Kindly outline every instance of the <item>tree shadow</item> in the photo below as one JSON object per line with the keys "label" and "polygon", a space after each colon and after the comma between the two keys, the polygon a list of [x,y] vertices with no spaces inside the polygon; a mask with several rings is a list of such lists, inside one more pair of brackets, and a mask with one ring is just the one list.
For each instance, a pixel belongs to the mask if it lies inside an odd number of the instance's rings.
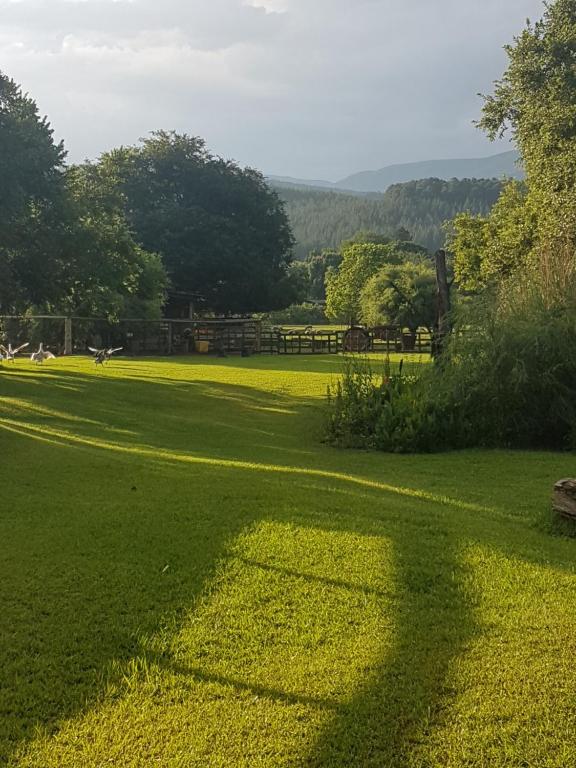
{"label": "tree shadow", "polygon": [[[121,456],[112,462],[97,449],[78,452],[53,442],[33,448],[12,442],[22,474],[14,482],[23,485],[25,504],[17,504],[11,481],[2,484],[7,497],[13,502],[0,516],[0,605],[0,765],[27,740],[57,731],[61,722],[93,706],[126,663],[140,652],[140,636],[157,632],[164,623],[178,622],[180,612],[190,609],[211,580],[217,562],[225,555],[227,546],[254,517],[253,507],[241,505],[228,515],[221,504],[210,510],[195,503],[195,485],[214,483],[214,473],[199,467],[192,478],[183,466],[174,481],[181,486],[179,502],[167,505],[163,474],[154,461]],[[79,492],[71,488],[67,506],[45,499],[48,480],[40,467],[42,451],[49,449],[51,465],[86,476],[86,484]],[[158,512],[162,509],[162,525],[158,524]]]}
{"label": "tree shadow", "polygon": [[[457,664],[486,629],[479,618],[478,595],[471,591],[472,575],[464,557],[466,547],[472,543],[514,560],[535,565],[560,573],[575,574],[573,541],[545,538],[532,522],[502,516],[497,509],[488,508],[474,516],[447,503],[456,516],[427,519],[429,508],[425,509],[417,501],[406,505],[406,516],[383,524],[366,516],[363,521],[349,519],[346,514],[323,520],[316,515],[313,526],[334,530],[352,530],[358,525],[373,535],[387,535],[394,546],[398,590],[394,617],[396,628],[393,648],[374,664],[349,701],[336,709],[330,723],[319,736],[301,764],[307,768],[355,767],[392,768],[437,764],[428,761],[425,750],[434,732],[450,722],[456,693],[451,682]],[[362,495],[376,504],[383,499],[381,493],[366,490]],[[350,495],[359,491],[330,488],[332,493]]]}
{"label": "tree shadow", "polygon": [[398,768],[409,764],[409,757],[427,737],[431,728],[440,725],[450,702],[449,675],[450,667],[480,631],[464,582],[463,566],[459,559],[456,543],[443,535],[424,546],[415,529],[412,534],[405,532],[393,538],[398,589],[393,620],[396,628],[392,650],[373,665],[349,701],[340,708],[325,731],[317,739],[305,762],[306,766],[354,766],[386,768]]}

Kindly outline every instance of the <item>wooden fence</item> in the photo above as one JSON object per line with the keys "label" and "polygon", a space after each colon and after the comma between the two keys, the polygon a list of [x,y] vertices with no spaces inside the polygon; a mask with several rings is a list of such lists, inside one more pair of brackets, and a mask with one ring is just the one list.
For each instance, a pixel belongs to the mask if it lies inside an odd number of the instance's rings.
{"label": "wooden fence", "polygon": [[89,347],[121,346],[125,354],[133,356],[154,355],[178,355],[200,353],[220,355],[238,355],[265,354],[293,355],[336,354],[342,352],[424,354],[431,352],[431,337],[428,331],[421,330],[414,332],[394,326],[385,326],[369,329],[361,327],[330,329],[265,327],[261,321],[253,318],[183,319],[146,320],[132,319],[111,323],[100,318],[52,316],[23,317],[3,316],[0,320],[0,343],[20,344],[28,341],[35,344],[41,341],[57,354],[85,353]]}

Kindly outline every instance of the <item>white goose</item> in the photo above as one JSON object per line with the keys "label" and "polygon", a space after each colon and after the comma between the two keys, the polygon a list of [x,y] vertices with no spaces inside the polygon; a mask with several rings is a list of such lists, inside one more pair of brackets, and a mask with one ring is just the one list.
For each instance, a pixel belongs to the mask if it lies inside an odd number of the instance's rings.
{"label": "white goose", "polygon": [[30,358],[33,363],[42,364],[46,360],[55,358],[55,355],[51,352],[43,349],[43,343],[40,343],[39,348],[36,352],[33,352]]}
{"label": "white goose", "polygon": [[26,343],[16,348],[12,347],[10,342],[7,347],[0,345],[0,360],[5,360],[14,362],[17,354],[24,349],[29,346],[29,343]]}

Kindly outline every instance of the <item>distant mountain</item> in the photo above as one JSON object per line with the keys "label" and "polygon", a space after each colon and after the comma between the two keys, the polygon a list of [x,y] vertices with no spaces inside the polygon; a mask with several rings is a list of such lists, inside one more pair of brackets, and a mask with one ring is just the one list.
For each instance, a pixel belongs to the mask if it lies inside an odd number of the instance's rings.
{"label": "distant mountain", "polygon": [[274,184],[299,188],[311,188],[362,194],[384,192],[393,184],[431,178],[444,180],[457,179],[484,179],[508,177],[523,178],[523,172],[517,163],[519,157],[517,151],[510,151],[483,158],[423,161],[405,164],[391,165],[376,171],[367,171],[354,174],[334,183],[325,181],[296,179],[289,177],[268,177]]}
{"label": "distant mountain", "polygon": [[268,184],[279,190],[283,189],[299,191],[326,192],[336,194],[350,195],[360,197],[364,197],[371,194],[380,194],[346,189],[334,185],[333,182],[305,180],[287,177],[268,176],[266,177]]}
{"label": "distant mountain", "polygon": [[269,176],[268,178],[273,182],[285,185],[299,187],[306,186],[324,189],[325,188],[331,188],[335,186],[333,182],[318,180],[303,180],[301,179],[283,176]]}
{"label": "distant mountain", "polygon": [[508,177],[523,178],[523,171],[517,164],[518,154],[515,150],[484,158],[428,161],[389,166],[377,171],[367,171],[351,175],[336,183],[336,186],[359,192],[383,192],[393,184],[428,178],[438,178],[443,180],[458,179],[483,179]]}

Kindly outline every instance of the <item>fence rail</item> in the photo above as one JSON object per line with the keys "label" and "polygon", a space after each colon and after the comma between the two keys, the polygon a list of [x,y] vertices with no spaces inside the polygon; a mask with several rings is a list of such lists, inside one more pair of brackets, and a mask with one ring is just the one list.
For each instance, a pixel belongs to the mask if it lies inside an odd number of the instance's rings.
{"label": "fence rail", "polygon": [[183,355],[201,353],[224,355],[276,354],[283,355],[303,355],[336,354],[342,352],[369,352],[415,354],[430,354],[432,343],[431,333],[424,330],[412,331],[393,326],[384,326],[370,329],[358,327],[332,329],[272,328],[253,318],[237,318],[173,320],[124,319],[114,323],[100,318],[54,316],[12,316],[0,316],[0,343],[11,343],[15,346],[26,341],[36,344],[40,342],[57,354],[85,353],[89,346],[95,347],[122,346],[125,354],[133,356],[158,355]]}

